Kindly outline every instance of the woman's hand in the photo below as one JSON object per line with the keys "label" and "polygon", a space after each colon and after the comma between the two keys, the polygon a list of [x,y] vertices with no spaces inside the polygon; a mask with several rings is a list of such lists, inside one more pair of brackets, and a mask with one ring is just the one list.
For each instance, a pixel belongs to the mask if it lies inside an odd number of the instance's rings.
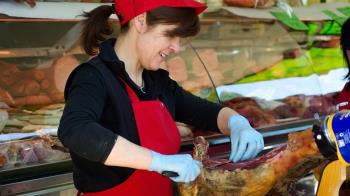
{"label": "woman's hand", "polygon": [[192,158],[190,154],[163,155],[141,146],[135,144],[127,140],[121,136],[118,136],[117,140],[112,150],[104,163],[109,166],[113,166],[126,167],[137,169],[152,171],[155,171],[159,173],[166,171],[176,172],[179,176],[175,177],[170,177],[173,181],[178,182],[190,182],[196,179],[200,172],[200,163]]}
{"label": "woman's hand", "polygon": [[199,175],[200,171],[200,165],[199,161],[195,160],[188,154],[167,155],[163,155],[153,151],[151,152],[152,156],[152,161],[149,170],[151,171],[155,171],[161,173],[164,171],[170,171],[175,172],[180,176],[174,177],[170,177],[173,181],[178,182],[182,182],[187,183],[195,180],[198,175]]}
{"label": "woman's hand", "polygon": [[230,117],[228,121],[228,128],[230,129],[231,147],[231,153],[229,159],[233,161],[233,162],[237,162],[241,160],[246,160],[254,158],[264,147],[263,135],[250,126],[249,121],[244,117],[238,114],[235,114]]}

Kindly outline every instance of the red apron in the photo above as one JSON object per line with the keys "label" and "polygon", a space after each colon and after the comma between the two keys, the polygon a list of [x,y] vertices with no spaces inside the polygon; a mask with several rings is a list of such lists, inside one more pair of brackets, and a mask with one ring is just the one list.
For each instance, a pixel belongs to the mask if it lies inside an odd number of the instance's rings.
{"label": "red apron", "polygon": [[337,101],[336,105],[337,104],[341,104],[339,103],[347,102],[347,104],[342,106],[339,106],[339,110],[346,110],[344,109],[350,110],[350,83],[346,83],[342,91],[339,93]]}
{"label": "red apron", "polygon": [[[175,123],[164,104],[159,101],[140,101],[131,88],[124,82],[128,95],[131,100],[134,114],[137,125],[141,146],[148,148],[163,154],[174,154],[178,153],[180,147],[181,141],[180,135]],[[101,192],[91,193],[84,193],[83,195],[113,196],[114,195],[122,196],[126,195],[135,196],[171,196],[173,192],[171,180],[167,177],[165,177],[156,172],[152,172],[143,170],[136,170],[126,181],[114,187]]]}

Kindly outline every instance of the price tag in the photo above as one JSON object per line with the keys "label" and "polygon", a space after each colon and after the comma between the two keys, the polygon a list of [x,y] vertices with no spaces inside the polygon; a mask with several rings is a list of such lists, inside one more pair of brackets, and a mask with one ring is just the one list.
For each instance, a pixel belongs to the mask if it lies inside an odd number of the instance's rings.
{"label": "price tag", "polygon": [[285,12],[271,11],[271,13],[276,19],[280,21],[284,24],[296,30],[308,30],[308,26],[301,21],[299,19],[293,12],[291,17],[286,13]]}
{"label": "price tag", "polygon": [[345,15],[345,16],[350,17],[350,7],[340,7],[342,8],[337,8],[338,11]]}
{"label": "price tag", "polygon": [[335,21],[341,25],[346,21],[347,17],[345,17],[339,16],[330,10],[323,10],[323,13],[330,17],[331,19]]}

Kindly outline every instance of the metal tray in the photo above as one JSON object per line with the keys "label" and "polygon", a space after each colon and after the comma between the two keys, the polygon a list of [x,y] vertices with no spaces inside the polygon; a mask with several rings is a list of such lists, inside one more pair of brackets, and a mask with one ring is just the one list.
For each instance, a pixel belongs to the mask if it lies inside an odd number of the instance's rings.
{"label": "metal tray", "polygon": [[72,163],[70,159],[67,160],[54,162],[36,163],[35,164],[18,167],[16,167],[5,169],[0,170],[0,185],[5,184],[21,181],[30,180],[30,179],[53,175],[61,173],[71,172],[72,170]]}

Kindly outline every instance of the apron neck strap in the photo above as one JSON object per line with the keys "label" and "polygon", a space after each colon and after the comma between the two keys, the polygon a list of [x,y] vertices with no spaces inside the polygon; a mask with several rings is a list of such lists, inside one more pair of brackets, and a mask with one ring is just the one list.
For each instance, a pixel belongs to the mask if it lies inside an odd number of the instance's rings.
{"label": "apron neck strap", "polygon": [[139,98],[138,97],[132,89],[125,81],[126,80],[124,80],[120,77],[119,76],[120,81],[125,84],[126,90],[128,95],[131,100],[132,103],[136,102],[140,102]]}

